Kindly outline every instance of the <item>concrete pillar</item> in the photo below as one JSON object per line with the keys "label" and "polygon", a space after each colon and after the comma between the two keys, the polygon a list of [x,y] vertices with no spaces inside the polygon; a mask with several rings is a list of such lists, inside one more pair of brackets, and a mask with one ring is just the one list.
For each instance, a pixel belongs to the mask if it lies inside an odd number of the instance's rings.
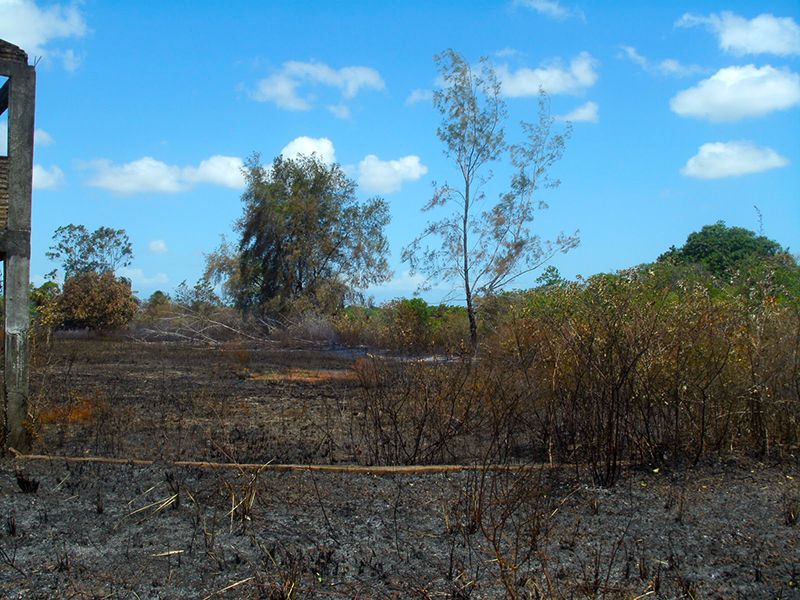
{"label": "concrete pillar", "polygon": [[4,93],[0,94],[0,114],[8,108],[8,215],[6,228],[0,235],[0,252],[5,260],[4,277],[5,311],[4,401],[5,413],[5,448],[25,453],[31,449],[31,436],[27,424],[29,385],[28,357],[29,349],[29,283],[34,121],[36,76],[34,67],[28,65],[27,55],[15,46],[0,39],[0,75],[8,77]]}

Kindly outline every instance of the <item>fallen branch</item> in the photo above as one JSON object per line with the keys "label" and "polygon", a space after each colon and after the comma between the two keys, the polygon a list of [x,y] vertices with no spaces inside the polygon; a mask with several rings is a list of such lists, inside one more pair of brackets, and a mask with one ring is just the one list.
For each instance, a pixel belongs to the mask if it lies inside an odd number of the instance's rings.
{"label": "fallen branch", "polygon": [[118,459],[98,457],[75,457],[40,455],[25,455],[11,449],[16,460],[33,460],[57,462],[110,464],[115,465],[146,466],[161,464],[179,467],[190,467],[206,469],[234,469],[244,471],[259,471],[263,470],[282,471],[299,471],[363,474],[411,474],[434,473],[453,473],[465,471],[491,471],[549,469],[553,467],[548,464],[533,465],[527,464],[487,465],[414,465],[392,466],[329,465],[289,464],[261,464],[219,463],[203,461],[177,461],[171,462],[131,459]]}

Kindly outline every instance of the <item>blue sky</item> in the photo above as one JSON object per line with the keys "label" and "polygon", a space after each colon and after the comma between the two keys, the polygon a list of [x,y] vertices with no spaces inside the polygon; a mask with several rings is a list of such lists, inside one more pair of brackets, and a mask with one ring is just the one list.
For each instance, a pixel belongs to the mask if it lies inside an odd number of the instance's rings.
{"label": "blue sky", "polygon": [[[581,2],[541,0],[402,2],[236,2],[173,1],[63,2],[0,0],[0,38],[21,46],[38,65],[31,276],[37,284],[56,266],[45,258],[55,228],[69,223],[125,229],[134,245],[135,261],[123,273],[144,299],[157,289],[171,292],[184,280],[194,283],[202,273],[205,258],[241,214],[241,161],[255,151],[268,163],[278,154],[316,151],[342,165],[359,186],[360,198],[382,195],[391,205],[392,222],[388,230],[394,281],[370,291],[378,302],[413,294],[417,284],[400,261],[401,250],[420,233],[428,217],[419,211],[431,196],[431,182],[458,182],[435,134],[439,119],[429,97],[438,80],[433,54],[451,47],[476,64],[482,55],[491,58],[508,105],[507,140],[520,141],[519,120],[536,121],[539,84],[549,93],[554,117],[571,120],[574,130],[563,159],[550,173],[563,182],[559,189],[539,192],[551,209],[538,214],[533,227],[546,239],[580,230],[582,246],[552,261],[564,276],[589,275],[652,261],[672,244],[681,245],[689,233],[718,220],[758,231],[760,209],[765,234],[796,251],[800,248],[800,6],[797,2]],[[490,201],[508,186],[508,161],[493,166],[494,177],[485,190]],[[438,302],[448,290],[435,287],[424,298]],[[0,120],[0,152],[5,144],[5,122]],[[534,285],[535,273],[519,284],[519,288]]]}

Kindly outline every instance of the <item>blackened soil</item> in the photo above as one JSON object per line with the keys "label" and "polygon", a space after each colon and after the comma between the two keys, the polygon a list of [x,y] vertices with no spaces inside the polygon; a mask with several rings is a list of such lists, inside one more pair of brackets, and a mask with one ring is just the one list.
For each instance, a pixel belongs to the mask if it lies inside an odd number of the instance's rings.
{"label": "blackened soil", "polygon": [[358,408],[352,401],[359,382],[349,377],[282,377],[273,374],[320,372],[348,373],[355,358],[317,353],[131,345],[119,342],[60,342],[52,354],[38,359],[34,398],[39,421],[36,452],[41,454],[133,458],[156,461],[147,466],[7,458],[0,462],[0,598],[428,598],[688,598],[800,598],[800,526],[796,521],[800,500],[800,470],[795,463],[767,464],[741,459],[670,469],[626,468],[613,488],[594,487],[582,471],[571,467],[436,473],[365,473],[220,469],[174,466],[179,459],[251,463],[352,463],[358,434],[341,424]]}

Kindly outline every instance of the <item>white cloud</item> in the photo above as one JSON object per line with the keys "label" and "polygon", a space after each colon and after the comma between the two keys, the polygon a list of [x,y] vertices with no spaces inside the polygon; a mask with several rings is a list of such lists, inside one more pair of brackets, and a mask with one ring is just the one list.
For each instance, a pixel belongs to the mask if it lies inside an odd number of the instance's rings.
{"label": "white cloud", "polygon": [[334,147],[330,139],[326,138],[311,138],[306,136],[302,136],[295,139],[285,146],[280,154],[285,158],[293,159],[300,155],[310,156],[312,153],[316,153],[325,163],[332,164],[336,162],[335,151]]}
{"label": "white cloud", "polygon": [[761,14],[750,21],[731,12],[727,11],[719,14],[712,14],[706,17],[686,13],[674,25],[681,27],[703,26],[717,37],[720,48],[729,53],[737,55],[770,53],[783,56],[800,55],[800,26],[790,17],[779,18],[769,14]]}
{"label": "white cloud", "polygon": [[628,59],[642,67],[645,71],[665,75],[683,77],[705,72],[704,68],[698,65],[684,65],[674,59],[665,59],[658,63],[652,63],[645,57],[639,54],[635,47],[627,46],[620,46],[622,52],[618,53],[617,57]]}
{"label": "white cloud", "polygon": [[734,66],[721,69],[710,78],[703,80],[696,86],[680,92],[670,100],[671,109],[680,116],[699,118],[706,118],[714,122],[737,121],[746,117],[759,117],[778,110],[785,110],[800,104],[800,75],[793,73],[787,69],[777,69],[768,65],[758,69],[753,64],[745,66]]}
{"label": "white cloud", "polygon": [[349,120],[351,117],[351,113],[349,107],[340,103],[339,105],[332,105],[328,106],[328,109],[336,118],[344,120]]}
{"label": "white cloud", "polygon": [[713,179],[738,176],[761,172],[771,169],[787,166],[790,161],[769,147],[757,147],[750,141],[736,141],[726,143],[721,142],[703,144],[696,155],[690,159],[681,170],[682,175],[704,179]]}
{"label": "white cloud", "polygon": [[257,88],[251,95],[254,100],[265,102],[270,101],[275,103],[280,108],[291,110],[299,110],[306,111],[311,110],[311,104],[306,100],[298,96],[297,92],[300,82],[294,80],[282,73],[278,73],[270,76],[258,82]]}
{"label": "white cloud", "polygon": [[374,155],[368,155],[359,163],[358,172],[359,170],[358,183],[365,191],[383,193],[387,194],[399,191],[404,181],[412,181],[417,180],[429,171],[427,167],[421,164],[418,156],[411,155],[395,160],[383,161]]}
{"label": "white cloud", "polygon": [[219,155],[215,155],[202,161],[198,167],[187,167],[183,169],[182,176],[185,181],[192,183],[208,183],[236,189],[243,189],[246,185],[245,178],[242,172],[244,164],[241,158]]}
{"label": "white cloud", "polygon": [[429,89],[414,89],[404,103],[407,105],[412,105],[421,102],[431,102],[433,97],[433,91]]}
{"label": "white cloud", "polygon": [[599,119],[599,106],[594,102],[590,101],[568,113],[565,115],[554,116],[557,121],[583,122],[597,123]]}
{"label": "white cloud", "polygon": [[48,170],[47,168],[39,165],[34,165],[33,170],[33,189],[41,190],[42,189],[54,189],[64,183],[65,180],[63,171],[58,166],[54,165]]}
{"label": "white cloud", "polygon": [[182,168],[159,161],[149,156],[118,166],[114,165],[108,159],[99,159],[85,163],[80,166],[93,170],[94,174],[87,180],[87,185],[106,189],[118,195],[128,195],[140,193],[178,193],[190,189],[191,184],[208,183],[241,190],[245,186],[244,177],[241,172],[242,160],[238,158],[216,155],[202,161],[198,167],[191,166]]}
{"label": "white cloud", "polygon": [[19,46],[29,54],[29,59],[35,56],[58,57],[62,59],[65,67],[69,70],[74,70],[79,63],[73,50],[56,51],[47,47],[52,40],[61,38],[82,37],[87,33],[88,28],[79,9],[80,2],[73,2],[68,5],[53,5],[40,9],[33,0],[0,0],[0,38]]}
{"label": "white cloud", "polygon": [[153,277],[146,277],[142,269],[138,268],[123,267],[118,270],[117,274],[130,280],[135,285],[142,285],[165,284],[169,282],[168,276],[163,273],[158,273]]}
{"label": "white cloud", "polygon": [[[34,144],[38,146],[50,146],[55,144],[55,140],[49,133],[42,129],[35,129],[34,136]],[[7,129],[7,123],[6,126]]]}
{"label": "white cloud", "polygon": [[573,58],[568,68],[558,60],[547,66],[535,69],[521,68],[512,74],[507,65],[501,65],[496,68],[496,73],[502,85],[501,91],[504,96],[514,97],[537,96],[541,87],[549,94],[580,94],[587,88],[593,86],[598,79],[598,75],[595,69],[599,62],[586,51]]}
{"label": "white cloud", "polygon": [[106,189],[116,194],[127,195],[138,193],[175,193],[187,190],[188,186],[181,181],[181,169],[176,166],[170,166],[151,157],[145,157],[120,166],[113,165],[109,159],[99,159],[89,162],[87,167],[94,170],[95,174],[86,183],[91,186]]}
{"label": "white cloud", "polygon": [[281,70],[258,82],[256,89],[250,94],[254,100],[274,102],[279,108],[290,110],[308,110],[312,109],[313,96],[300,97],[299,88],[305,84],[323,85],[338,88],[343,98],[350,99],[356,96],[361,89],[385,90],[385,84],[378,71],[370,67],[358,66],[346,67],[336,70],[323,63],[317,62],[309,62],[289,61],[284,64]]}
{"label": "white cloud", "polygon": [[517,0],[515,4],[523,5],[528,7],[545,16],[558,20],[564,20],[574,17],[586,21],[585,16],[582,10],[578,8],[570,8],[562,6],[559,0]]}
{"label": "white cloud", "polygon": [[169,253],[169,249],[165,241],[161,239],[155,239],[150,242],[148,248],[151,253],[158,254],[165,254]]}

